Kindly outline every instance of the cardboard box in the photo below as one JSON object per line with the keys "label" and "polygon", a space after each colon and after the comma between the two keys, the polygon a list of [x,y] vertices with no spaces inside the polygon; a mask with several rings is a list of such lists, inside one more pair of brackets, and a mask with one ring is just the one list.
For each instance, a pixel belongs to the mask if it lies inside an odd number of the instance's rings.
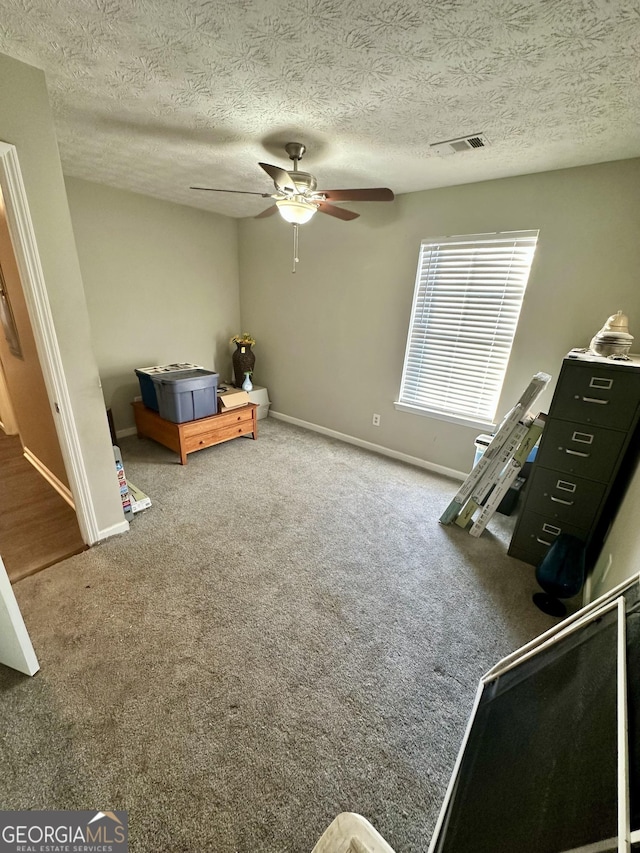
{"label": "cardboard box", "polygon": [[219,408],[220,412],[246,405],[251,401],[248,393],[240,389],[232,388],[218,394]]}
{"label": "cardboard box", "polygon": [[131,506],[134,514],[148,508],[152,505],[151,499],[144,493],[130,482],[128,484],[131,497]]}

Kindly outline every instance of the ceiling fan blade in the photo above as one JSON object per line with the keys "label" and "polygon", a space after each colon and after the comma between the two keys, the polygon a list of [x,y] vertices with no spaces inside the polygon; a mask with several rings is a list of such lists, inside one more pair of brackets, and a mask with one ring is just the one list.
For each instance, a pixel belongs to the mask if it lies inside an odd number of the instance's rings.
{"label": "ceiling fan blade", "polygon": [[300,191],[290,175],[287,171],[279,167],[260,162],[259,164],[270,176],[279,190],[299,193]]}
{"label": "ceiling fan blade", "polygon": [[251,191],[240,191],[224,189],[220,189],[207,187],[197,187],[193,186],[189,188],[193,190],[198,190],[219,192],[223,192],[241,194],[251,194],[260,196],[264,198],[268,198],[272,195],[268,193],[253,192]]}
{"label": "ceiling fan blade", "polygon": [[389,188],[371,188],[369,189],[349,189],[320,191],[328,201],[334,202],[347,201],[394,201],[394,194]]}
{"label": "ceiling fan blade", "polygon": [[360,214],[354,212],[346,209],[335,206],[326,202],[313,202],[317,204],[320,212],[327,214],[346,221],[358,218]]}
{"label": "ceiling fan blade", "polygon": [[264,218],[272,215],[278,211],[277,205],[272,205],[254,217],[255,218]]}

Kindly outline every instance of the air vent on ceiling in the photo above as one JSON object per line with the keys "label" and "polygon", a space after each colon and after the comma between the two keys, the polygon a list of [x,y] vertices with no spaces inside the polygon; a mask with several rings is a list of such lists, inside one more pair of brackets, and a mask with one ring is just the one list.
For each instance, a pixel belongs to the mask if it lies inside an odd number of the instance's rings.
{"label": "air vent on ceiling", "polygon": [[475,149],[480,149],[486,147],[490,144],[486,136],[482,132],[468,136],[431,144],[430,148],[440,155],[448,155],[470,150]]}

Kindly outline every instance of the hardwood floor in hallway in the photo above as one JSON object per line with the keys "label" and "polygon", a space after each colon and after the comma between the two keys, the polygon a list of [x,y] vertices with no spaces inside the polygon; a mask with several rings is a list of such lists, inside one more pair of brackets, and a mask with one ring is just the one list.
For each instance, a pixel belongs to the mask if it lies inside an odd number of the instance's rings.
{"label": "hardwood floor in hallway", "polygon": [[10,580],[14,582],[84,550],[88,547],[83,543],[75,513],[59,494],[53,489],[22,455],[21,443],[18,436],[7,436],[0,430],[0,553]]}

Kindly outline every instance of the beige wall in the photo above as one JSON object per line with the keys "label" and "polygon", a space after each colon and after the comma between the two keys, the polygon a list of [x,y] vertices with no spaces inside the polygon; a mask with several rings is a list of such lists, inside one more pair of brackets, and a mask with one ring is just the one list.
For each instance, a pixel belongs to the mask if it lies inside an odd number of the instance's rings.
{"label": "beige wall", "polygon": [[65,487],[69,484],[55,427],[54,419],[44,380],[22,286],[5,215],[4,200],[0,191],[0,265],[20,345],[21,357],[13,354],[0,327],[0,361],[3,368],[11,407],[16,418],[22,443]]}
{"label": "beige wall", "polygon": [[[640,242],[637,236],[640,223],[640,160],[632,160],[402,195],[392,204],[352,205],[363,217],[347,223],[319,214],[300,230],[300,262],[296,275],[291,274],[291,229],[279,218],[241,221],[240,236],[242,324],[256,337],[256,381],[268,386],[273,410],[459,471],[468,471],[473,461],[473,440],[480,430],[396,411],[393,404],[398,394],[420,241],[425,237],[540,228],[539,241],[499,409],[500,418],[514,403],[534,372],[543,370],[557,377],[563,355],[574,346],[586,346],[607,317],[620,307],[630,315],[631,329],[640,338]],[[542,411],[548,407],[554,383],[539,404]],[[381,427],[372,427],[372,413],[381,413]]]}
{"label": "beige wall", "polygon": [[237,246],[237,221],[230,218],[69,177],[66,183],[92,329],[92,339],[107,405],[111,406],[117,431],[133,426],[131,402],[140,392],[134,368],[174,362],[193,362],[227,377],[230,367],[229,338],[240,329]]}
{"label": "beige wall", "polygon": [[638,467],[626,492],[624,501],[618,513],[593,572],[590,593],[590,600],[597,598],[631,576],[640,572],[640,526],[638,522],[640,507],[640,467]]}
{"label": "beige wall", "polygon": [[92,352],[88,316],[44,75],[41,71],[0,54],[0,139],[16,146],[24,182],[71,403],[99,530],[105,531],[122,524],[123,518],[107,423],[95,359]]}

